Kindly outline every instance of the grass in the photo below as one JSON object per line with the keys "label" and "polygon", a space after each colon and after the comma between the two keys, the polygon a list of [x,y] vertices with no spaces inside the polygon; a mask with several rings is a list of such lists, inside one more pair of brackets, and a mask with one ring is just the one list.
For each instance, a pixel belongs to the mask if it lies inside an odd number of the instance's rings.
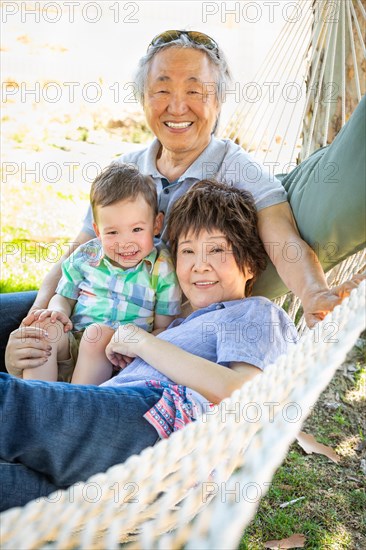
{"label": "grass", "polygon": [[21,180],[21,175],[17,175],[11,178],[4,178],[1,200],[2,222],[1,230],[2,236],[0,257],[1,263],[1,274],[0,289],[2,293],[38,289],[45,275],[67,249],[67,244],[77,232],[83,215],[87,208],[90,183],[84,182],[75,189],[75,184],[67,182],[63,176],[58,183],[47,183],[42,178]]}
{"label": "grass", "polygon": [[[55,262],[66,252],[67,246],[64,239],[59,239],[51,243],[34,241],[29,239],[15,237],[2,243],[1,261],[3,265],[2,274],[2,278],[0,281],[0,293],[25,291],[38,289],[42,280]],[[14,234],[21,233],[19,230],[15,230]]]}
{"label": "grass", "polygon": [[[303,430],[314,435],[319,442],[333,447],[341,458],[340,464],[335,464],[322,455],[306,455],[296,443],[292,445],[284,462],[275,475],[267,495],[262,500],[254,520],[244,534],[239,547],[240,550],[263,550],[265,541],[286,538],[296,533],[304,534],[306,538],[305,548],[310,550],[363,550],[366,546],[366,511],[365,476],[360,468],[361,458],[366,456],[363,446],[365,429],[366,332],[348,356],[345,364],[322,395],[304,426]],[[353,379],[345,377],[345,370],[348,364],[355,368]],[[306,497],[282,510],[280,504],[301,497]],[[329,404],[339,398],[340,407],[336,410],[332,409]]]}

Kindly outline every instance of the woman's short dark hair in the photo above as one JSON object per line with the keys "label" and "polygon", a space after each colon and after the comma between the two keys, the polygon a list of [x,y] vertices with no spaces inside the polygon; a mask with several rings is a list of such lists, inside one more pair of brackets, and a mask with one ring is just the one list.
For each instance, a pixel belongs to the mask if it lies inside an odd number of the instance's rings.
{"label": "woman's short dark hair", "polygon": [[99,206],[103,207],[113,204],[122,200],[131,200],[136,199],[138,195],[142,195],[148,204],[152,209],[155,217],[158,212],[158,206],[156,186],[151,177],[143,175],[139,171],[134,165],[115,162],[113,162],[100,173],[92,183],[90,194],[90,201],[95,222],[96,220],[96,207]]}
{"label": "woman's short dark hair", "polygon": [[179,240],[191,232],[197,237],[202,230],[210,232],[216,229],[225,235],[232,248],[235,261],[240,269],[249,268],[254,278],[247,281],[245,292],[246,297],[251,294],[254,281],[265,268],[267,261],[267,255],[259,236],[257,226],[257,213],[253,197],[250,192],[210,180],[202,180],[192,186],[190,190],[175,202],[169,215],[167,226],[168,238],[174,261],[176,261],[178,244]]}

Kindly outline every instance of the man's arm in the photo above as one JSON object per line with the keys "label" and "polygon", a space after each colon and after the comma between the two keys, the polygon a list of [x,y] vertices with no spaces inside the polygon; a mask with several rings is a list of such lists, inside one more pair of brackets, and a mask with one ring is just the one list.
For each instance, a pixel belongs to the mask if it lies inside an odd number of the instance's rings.
{"label": "man's arm", "polygon": [[92,236],[88,233],[81,231],[75,239],[66,254],[57,262],[46,276],[42,284],[36,299],[27,316],[22,322],[22,326],[10,334],[8,344],[5,353],[5,362],[8,372],[13,375],[21,377],[23,369],[33,367],[37,367],[43,364],[43,358],[47,356],[50,347],[46,339],[45,331],[41,328],[28,326],[34,321],[34,317],[31,312],[38,309],[45,309],[54,295],[62,273],[61,266],[62,262],[80,245],[90,240]]}
{"label": "man's arm", "polygon": [[31,308],[26,318],[22,321],[22,325],[26,326],[32,323],[34,319],[30,313],[35,310],[42,309],[46,309],[51,299],[54,295],[62,273],[61,266],[63,261],[79,246],[89,241],[93,237],[88,233],[81,231],[70,245],[66,253],[62,256],[58,262],[54,264],[52,268],[45,277],[38,292],[36,299]]}
{"label": "man's arm", "polygon": [[289,204],[284,202],[264,209],[258,212],[258,229],[265,248],[278,273],[286,285],[295,295],[299,297],[302,303],[307,324],[311,327],[320,320],[340,302],[358,284],[353,281],[349,281],[340,286],[329,289],[322,267],[315,253],[300,236]]}

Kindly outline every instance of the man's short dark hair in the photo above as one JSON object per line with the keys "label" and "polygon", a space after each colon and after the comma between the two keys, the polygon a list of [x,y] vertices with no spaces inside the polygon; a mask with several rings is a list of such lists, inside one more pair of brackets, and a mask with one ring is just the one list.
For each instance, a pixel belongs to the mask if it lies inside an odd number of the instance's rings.
{"label": "man's short dark hair", "polygon": [[176,261],[178,244],[179,239],[191,232],[197,237],[202,230],[210,232],[216,229],[225,235],[232,248],[235,261],[240,269],[249,268],[254,278],[247,281],[245,292],[246,297],[251,294],[254,282],[258,275],[266,268],[267,256],[259,236],[257,226],[257,213],[253,197],[250,192],[210,180],[202,180],[192,186],[190,190],[175,202],[170,213],[167,225],[168,237],[174,261]]}
{"label": "man's short dark hair", "polygon": [[151,177],[141,174],[134,165],[115,162],[105,168],[96,178],[93,182],[91,187],[90,198],[94,219],[96,222],[96,206],[104,207],[123,200],[132,200],[136,199],[138,195],[142,195],[148,204],[152,209],[155,217],[158,212],[158,206],[156,186]]}

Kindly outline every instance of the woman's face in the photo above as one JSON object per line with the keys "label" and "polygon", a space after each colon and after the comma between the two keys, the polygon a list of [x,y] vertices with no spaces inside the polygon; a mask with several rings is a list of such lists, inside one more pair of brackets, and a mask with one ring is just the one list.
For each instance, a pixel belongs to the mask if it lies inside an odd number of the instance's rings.
{"label": "woman's face", "polygon": [[164,148],[171,152],[180,154],[197,152],[197,156],[203,151],[210,141],[212,131],[219,113],[219,108],[216,96],[215,70],[204,52],[190,48],[176,48],[172,47],[164,50],[155,55],[151,62],[146,85],[144,105],[145,113],[149,126]]}
{"label": "woman's face", "polygon": [[202,230],[197,238],[191,231],[179,239],[177,251],[176,271],[182,290],[190,302],[194,311],[217,302],[240,299],[245,297],[245,286],[247,281],[253,277],[250,270],[246,268],[245,273],[238,266],[234,257],[231,246],[220,230],[209,232]]}

